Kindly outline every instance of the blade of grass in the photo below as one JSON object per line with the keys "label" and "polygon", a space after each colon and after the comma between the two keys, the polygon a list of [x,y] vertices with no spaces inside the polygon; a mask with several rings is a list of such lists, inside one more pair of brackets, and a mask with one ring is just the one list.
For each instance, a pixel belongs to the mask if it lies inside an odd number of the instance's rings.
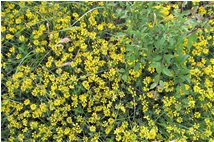
{"label": "blade of grass", "polygon": [[18,66],[17,66],[15,74],[16,73],[17,73],[19,66],[21,66],[25,59],[32,53],[34,53],[34,49],[33,51],[31,51],[23,58],[22,59]]}

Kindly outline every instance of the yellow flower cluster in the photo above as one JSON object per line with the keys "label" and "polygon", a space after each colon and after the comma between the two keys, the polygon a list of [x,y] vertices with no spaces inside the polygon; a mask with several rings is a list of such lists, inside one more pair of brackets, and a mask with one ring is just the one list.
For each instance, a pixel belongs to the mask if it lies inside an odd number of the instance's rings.
{"label": "yellow flower cluster", "polygon": [[[190,48],[189,56],[185,64],[190,70],[190,80],[181,85],[171,78],[156,77],[157,70],[151,66],[149,61],[136,58],[129,60],[127,56],[128,49],[135,39],[135,34],[131,37],[124,35],[119,35],[121,31],[127,31],[129,22],[122,22],[125,18],[120,18],[124,14],[115,10],[125,4],[127,6],[133,3],[107,2],[2,2],[2,25],[1,29],[2,35],[2,104],[1,108],[2,114],[2,141],[28,141],[32,142],[41,141],[72,141],[97,142],[102,141],[111,142],[115,141],[130,142],[155,141],[174,141],[178,142],[193,141],[214,141],[214,105],[213,79],[214,81],[213,34],[214,28],[201,27],[195,31],[197,38]],[[180,13],[179,8],[183,6],[181,1],[174,4],[169,2],[163,3],[153,3],[145,2],[145,9],[135,8],[135,13],[147,10],[152,10],[159,13],[165,23],[175,20],[173,9]],[[199,15],[206,16],[212,13],[209,6],[202,6],[195,2]],[[153,22],[150,18],[147,25],[149,30],[153,30],[154,26]],[[188,39],[184,39],[184,53],[187,54]],[[144,52],[134,53],[132,55],[138,54],[147,59],[147,54]],[[208,18],[208,24],[213,25],[214,21]],[[138,48],[137,44],[133,49]]]}

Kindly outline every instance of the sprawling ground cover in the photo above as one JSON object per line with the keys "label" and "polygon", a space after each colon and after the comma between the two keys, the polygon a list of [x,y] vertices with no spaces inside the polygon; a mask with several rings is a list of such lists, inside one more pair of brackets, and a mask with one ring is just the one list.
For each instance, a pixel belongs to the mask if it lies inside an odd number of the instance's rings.
{"label": "sprawling ground cover", "polygon": [[212,2],[76,2],[2,2],[1,25],[1,66],[2,70],[1,79],[1,96],[2,102],[1,109],[2,141],[74,141],[109,142],[118,141],[131,142],[154,141],[174,141],[178,142],[193,141],[214,141],[214,96],[213,89],[214,67],[213,46],[214,16],[213,18],[214,7]]}

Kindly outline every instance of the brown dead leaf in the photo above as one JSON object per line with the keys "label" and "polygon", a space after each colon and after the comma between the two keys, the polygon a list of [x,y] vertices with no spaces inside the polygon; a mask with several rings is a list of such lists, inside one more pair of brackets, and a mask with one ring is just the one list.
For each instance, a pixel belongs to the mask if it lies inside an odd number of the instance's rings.
{"label": "brown dead leaf", "polygon": [[61,65],[59,66],[61,67],[68,66],[72,63],[71,62],[68,62],[64,63]]}
{"label": "brown dead leaf", "polygon": [[57,43],[60,44],[67,43],[71,41],[71,39],[67,37],[66,37],[62,39]]}

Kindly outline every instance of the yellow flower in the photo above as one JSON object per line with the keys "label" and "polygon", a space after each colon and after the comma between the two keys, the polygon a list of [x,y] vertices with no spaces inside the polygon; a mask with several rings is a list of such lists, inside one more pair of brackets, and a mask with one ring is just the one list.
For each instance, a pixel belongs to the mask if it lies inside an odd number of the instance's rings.
{"label": "yellow flower", "polygon": [[45,25],[40,25],[39,28],[40,32],[41,30],[42,32],[46,30],[46,29]]}
{"label": "yellow flower", "polygon": [[82,84],[85,89],[89,90],[90,88],[90,86],[88,82],[87,81],[83,81]]}
{"label": "yellow flower", "polygon": [[30,104],[30,100],[28,99],[27,98],[24,102],[24,105],[29,105]]}
{"label": "yellow flower", "polygon": [[188,106],[194,108],[195,106],[195,101],[191,100],[193,101],[189,101]]}
{"label": "yellow flower", "polygon": [[12,47],[8,50],[12,53],[15,52],[15,48],[13,47]]}
{"label": "yellow flower", "polygon": [[45,48],[43,47],[39,47],[41,48],[36,48],[35,51],[37,53],[44,53],[45,52]]}
{"label": "yellow flower", "polygon": [[35,104],[31,104],[30,106],[31,110],[35,110],[37,107],[37,105]]}
{"label": "yellow flower", "polygon": [[204,48],[202,52],[205,54],[208,54],[209,53],[209,49],[205,48]]}
{"label": "yellow flower", "polygon": [[1,31],[2,33],[6,31],[6,27],[5,26],[1,26]]}
{"label": "yellow flower", "polygon": [[20,24],[22,22],[21,18],[17,18],[15,22],[17,23],[15,24]]}
{"label": "yellow flower", "polygon": [[210,60],[211,64],[214,64],[214,58],[211,58]]}
{"label": "yellow flower", "polygon": [[13,33],[17,32],[16,31],[16,29],[14,28],[9,28],[9,31]]}
{"label": "yellow flower", "polygon": [[96,127],[94,126],[90,126],[90,128],[89,128],[91,132],[95,132],[96,131]]}
{"label": "yellow flower", "polygon": [[95,26],[97,23],[94,17],[92,15],[91,17],[90,15],[89,20],[91,26]]}
{"label": "yellow flower", "polygon": [[209,75],[210,74],[214,71],[212,71],[212,67],[213,66],[209,65],[203,69],[205,74]]}
{"label": "yellow flower", "polygon": [[201,115],[200,112],[195,112],[194,117],[196,118],[200,118]]}
{"label": "yellow flower", "polygon": [[11,39],[15,36],[12,36],[14,35],[8,34],[6,35],[6,39],[10,40]]}
{"label": "yellow flower", "polygon": [[180,7],[176,4],[175,3],[172,7],[176,9],[178,9]]}
{"label": "yellow flower", "polygon": [[149,22],[148,25],[149,28],[153,28],[153,23],[151,22]]}
{"label": "yellow flower", "polygon": [[200,6],[199,9],[199,13],[203,15],[206,14],[206,9],[202,6]]}
{"label": "yellow flower", "polygon": [[79,16],[79,14],[75,12],[76,13],[71,14],[75,17],[76,20]]}
{"label": "yellow flower", "polygon": [[33,41],[34,45],[39,45],[39,41],[37,40],[35,40]]}
{"label": "yellow flower", "polygon": [[140,133],[139,134],[141,138],[145,138],[148,134],[149,132],[147,127],[143,126],[140,128]]}
{"label": "yellow flower", "polygon": [[126,110],[124,106],[122,106],[124,105],[120,103],[120,104],[115,105],[115,108],[122,111],[124,114],[126,111]]}
{"label": "yellow flower", "polygon": [[166,16],[169,15],[170,11],[169,13],[170,8],[171,10],[170,6],[166,6],[165,8],[164,6],[160,12]]}
{"label": "yellow flower", "polygon": [[204,135],[208,137],[212,135],[213,131],[212,133],[212,130],[208,129],[210,128],[207,128],[204,133]]}
{"label": "yellow flower", "polygon": [[21,54],[17,54],[16,57],[16,59],[21,59],[22,57],[22,55]]}
{"label": "yellow flower", "polygon": [[23,141],[24,137],[24,135],[23,134],[19,134],[18,136],[18,140],[21,141]]}
{"label": "yellow flower", "polygon": [[181,117],[179,117],[175,120],[179,123],[183,122],[183,118]]}
{"label": "yellow flower", "polygon": [[103,29],[103,24],[99,24],[97,27],[98,30],[102,31]]}
{"label": "yellow flower", "polygon": [[26,41],[25,40],[25,38],[22,34],[20,37],[19,35],[19,40],[22,42]]}
{"label": "yellow flower", "polygon": [[48,42],[46,40],[42,40],[44,41],[41,41],[41,45],[47,45]]}
{"label": "yellow flower", "polygon": [[87,44],[83,43],[80,45],[80,47],[83,51],[84,50],[87,48]]}
{"label": "yellow flower", "polygon": [[116,141],[121,141],[122,138],[121,135],[116,135]]}
{"label": "yellow flower", "polygon": [[82,102],[82,106],[85,107],[86,105],[87,100],[87,96],[84,94],[83,94],[79,96],[80,101]]}
{"label": "yellow flower", "polygon": [[47,110],[45,103],[41,103],[39,107],[41,108],[39,109],[43,112],[46,112]]}
{"label": "yellow flower", "polygon": [[111,131],[113,127],[112,126],[108,126],[105,130],[105,134],[108,135]]}
{"label": "yellow flower", "polygon": [[71,124],[72,122],[72,118],[71,117],[67,117],[67,120],[66,118],[67,123]]}
{"label": "yellow flower", "polygon": [[148,135],[148,139],[155,139],[157,134],[157,128],[153,128],[149,131]]}
{"label": "yellow flower", "polygon": [[105,4],[102,2],[98,2],[99,7],[100,6],[103,6]]}
{"label": "yellow flower", "polygon": [[38,126],[38,122],[34,122],[34,121],[30,123],[30,128],[33,129],[37,128]]}
{"label": "yellow flower", "polygon": [[68,135],[70,132],[70,128],[66,127],[68,128],[65,128],[64,133],[66,135]]}
{"label": "yellow flower", "polygon": [[76,95],[72,95],[71,100],[72,98],[73,103],[72,101],[72,105],[75,109],[77,107],[78,103],[78,96]]}
{"label": "yellow flower", "polygon": [[153,8],[158,9],[162,8],[161,7],[161,5],[156,5],[158,6],[153,6]]}
{"label": "yellow flower", "polygon": [[54,104],[55,106],[59,106],[61,103],[62,102],[58,99],[56,99],[55,101],[54,99]]}
{"label": "yellow flower", "polygon": [[111,23],[108,23],[107,25],[109,29],[114,29],[115,27],[115,25]]}
{"label": "yellow flower", "polygon": [[32,79],[28,78],[26,78],[23,82],[21,86],[21,90],[24,91],[28,90],[26,89],[31,89],[33,87],[32,84]]}

